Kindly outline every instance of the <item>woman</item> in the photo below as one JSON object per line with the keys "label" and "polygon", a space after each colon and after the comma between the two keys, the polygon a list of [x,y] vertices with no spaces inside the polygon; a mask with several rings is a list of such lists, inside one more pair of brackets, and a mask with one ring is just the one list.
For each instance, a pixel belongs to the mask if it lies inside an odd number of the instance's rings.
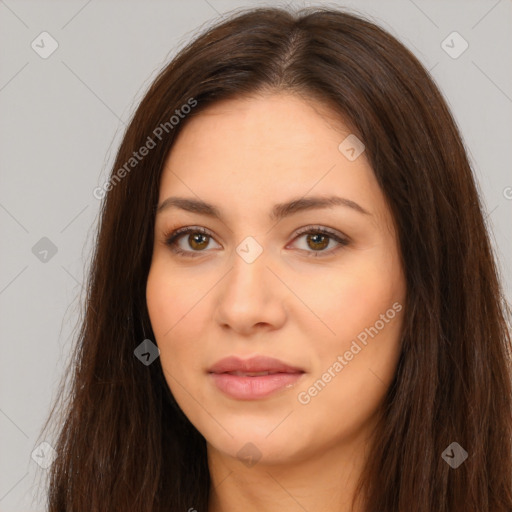
{"label": "woman", "polygon": [[280,9],[265,8],[239,13],[205,32],[180,52],[151,85],[126,131],[109,181],[94,194],[105,197],[89,283],[87,304],[72,369],[73,381],[55,448],[59,455],[50,470],[49,511],[156,510],[308,510],[370,512],[503,512],[512,510],[512,403],[510,343],[505,306],[475,184],[457,127],[435,84],[415,57],[388,33],[362,18],[332,9],[307,9],[295,15]]}

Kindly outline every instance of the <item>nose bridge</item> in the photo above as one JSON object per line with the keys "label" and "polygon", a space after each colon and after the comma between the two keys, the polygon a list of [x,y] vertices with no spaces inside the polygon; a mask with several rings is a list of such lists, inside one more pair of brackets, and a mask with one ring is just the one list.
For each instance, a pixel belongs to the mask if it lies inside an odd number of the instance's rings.
{"label": "nose bridge", "polygon": [[279,300],[279,296],[282,291],[276,279],[267,267],[268,262],[268,254],[258,242],[252,237],[247,237],[234,249],[231,260],[231,269],[226,276],[218,297],[217,314],[218,321],[239,331],[247,331],[257,324],[271,324],[276,327],[283,322],[285,315],[283,309],[283,301]]}
{"label": "nose bridge", "polygon": [[270,290],[267,281],[270,273],[267,268],[268,258],[268,253],[263,248],[262,244],[257,242],[255,238],[251,236],[246,238],[236,246],[232,256],[232,270],[227,276],[230,292],[238,296],[238,299],[243,298],[246,294],[250,293],[254,299],[262,299]]}

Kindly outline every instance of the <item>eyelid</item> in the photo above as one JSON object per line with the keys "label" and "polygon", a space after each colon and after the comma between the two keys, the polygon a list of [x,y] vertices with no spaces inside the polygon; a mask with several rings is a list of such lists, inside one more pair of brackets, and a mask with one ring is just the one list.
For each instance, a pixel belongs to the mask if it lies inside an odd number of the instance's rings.
{"label": "eyelid", "polygon": [[172,230],[172,229],[164,235],[164,236],[167,241],[172,241],[176,240],[180,236],[186,234],[198,232],[210,236],[211,238],[215,238],[212,232],[205,228],[204,227],[191,225],[192,226],[186,226]]}
{"label": "eyelid", "polygon": [[321,225],[309,225],[302,228],[300,228],[294,233],[294,237],[291,243],[292,243],[303,235],[310,234],[321,234],[326,235],[337,243],[337,247],[321,251],[308,251],[299,249],[300,251],[305,253],[306,256],[321,257],[327,257],[332,255],[347,245],[352,241],[348,237],[337,230]]}
{"label": "eyelid", "polygon": [[176,243],[183,235],[194,233],[200,233],[206,235],[215,241],[215,237],[212,232],[205,228],[200,226],[185,226],[180,228],[173,230],[164,234],[164,241],[165,245],[169,246],[172,251],[178,254],[188,257],[196,257],[202,255],[203,251],[184,250],[178,247]]}
{"label": "eyelid", "polygon": [[[324,257],[332,254],[351,242],[350,238],[336,230],[322,225],[309,225],[298,229],[293,235],[292,243],[303,235],[310,234],[322,234],[328,236],[338,244],[338,246],[329,250],[315,251],[308,251],[300,248],[299,251],[304,253],[308,256]],[[164,241],[165,245],[169,246],[173,252],[189,257],[196,257],[208,252],[208,250],[199,251],[187,250],[183,250],[176,245],[177,240],[185,234],[200,233],[206,235],[217,243],[215,236],[211,231],[204,227],[190,225],[192,226],[186,226],[164,233]],[[287,247],[291,244],[287,244]]]}

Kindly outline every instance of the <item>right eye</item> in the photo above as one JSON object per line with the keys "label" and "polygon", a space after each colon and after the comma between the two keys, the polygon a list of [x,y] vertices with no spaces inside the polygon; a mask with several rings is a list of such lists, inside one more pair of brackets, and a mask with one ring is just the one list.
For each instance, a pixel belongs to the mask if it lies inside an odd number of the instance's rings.
{"label": "right eye", "polygon": [[[175,230],[165,236],[165,242],[171,249],[174,253],[187,257],[194,257],[198,256],[207,249],[210,241],[214,240],[210,232],[204,228],[189,226]],[[189,248],[180,246],[180,242],[184,242]],[[184,235],[190,235],[187,237]]]}

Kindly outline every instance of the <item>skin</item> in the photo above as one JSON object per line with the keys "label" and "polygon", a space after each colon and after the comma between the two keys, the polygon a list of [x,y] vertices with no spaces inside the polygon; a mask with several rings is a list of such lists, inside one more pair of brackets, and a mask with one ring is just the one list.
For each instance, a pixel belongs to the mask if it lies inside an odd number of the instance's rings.
{"label": "skin", "polygon": [[[399,354],[402,313],[396,312],[367,344],[338,372],[332,370],[333,364],[348,351],[359,334],[376,323],[389,310],[405,304],[406,287],[392,217],[364,152],[352,162],[337,147],[352,132],[322,104],[292,94],[276,93],[219,102],[187,121],[165,163],[160,185],[159,204],[171,195],[199,199],[215,205],[222,212],[221,220],[171,207],[157,213],[153,254],[146,290],[147,305],[166,380],[181,409],[206,439],[211,479],[209,512],[281,510],[348,511],[356,481],[371,450],[379,409],[396,371]],[[244,358],[267,354],[306,371],[296,384],[261,400],[238,400],[223,394],[212,382],[207,370],[218,360],[232,354]],[[341,196],[359,204],[368,214],[343,206],[305,210],[275,222],[268,215],[275,203],[312,196]],[[185,233],[177,243],[181,249],[201,254],[194,258],[176,255],[164,241],[171,231],[184,226],[205,227],[213,236],[198,241],[201,248]],[[344,247],[328,237],[323,245],[295,233],[299,228],[312,225],[329,227],[350,240]],[[236,251],[238,244],[251,235],[264,250],[250,265]],[[331,380],[305,404],[297,398],[321,378],[331,367]],[[258,462],[251,466],[237,454],[249,442],[248,449]]]}

